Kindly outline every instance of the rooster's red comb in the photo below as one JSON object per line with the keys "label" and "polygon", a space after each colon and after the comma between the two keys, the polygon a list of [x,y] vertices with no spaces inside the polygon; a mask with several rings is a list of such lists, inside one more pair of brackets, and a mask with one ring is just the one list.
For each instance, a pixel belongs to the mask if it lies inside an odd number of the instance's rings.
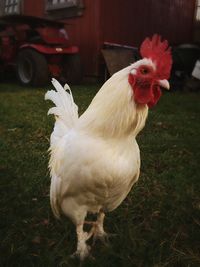
{"label": "rooster's red comb", "polygon": [[170,75],[170,72],[172,64],[171,48],[169,47],[168,42],[167,40],[161,41],[161,36],[160,36],[156,34],[154,35],[153,35],[152,39],[148,38],[145,39],[141,45],[140,49],[140,53],[143,58],[150,58],[156,65],[157,72],[159,79],[168,79]]}

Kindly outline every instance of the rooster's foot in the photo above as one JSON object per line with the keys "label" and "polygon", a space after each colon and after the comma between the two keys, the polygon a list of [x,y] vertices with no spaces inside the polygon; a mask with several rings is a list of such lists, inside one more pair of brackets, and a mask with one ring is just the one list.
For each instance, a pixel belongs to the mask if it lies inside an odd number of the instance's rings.
{"label": "rooster's foot", "polygon": [[85,243],[84,244],[80,244],[78,248],[70,257],[73,258],[79,258],[82,262],[85,258],[89,257],[93,258],[92,257],[90,254],[91,247]]}
{"label": "rooster's foot", "polygon": [[86,257],[90,257],[90,252],[91,248],[86,242],[93,234],[92,228],[89,233],[84,231],[83,230],[83,224],[79,224],[81,225],[77,225],[77,238],[78,236],[77,248],[76,252],[71,255],[72,258],[78,257],[82,262]]}
{"label": "rooster's foot", "polygon": [[93,237],[93,246],[98,240],[101,241],[104,245],[108,246],[109,244],[109,238],[107,233],[103,231],[104,232],[101,232],[97,230],[97,231],[94,232]]}
{"label": "rooster's foot", "polygon": [[99,240],[101,242],[106,246],[110,246],[110,238],[114,237],[117,235],[115,234],[107,233],[104,231],[100,231],[96,230],[98,231],[94,232],[93,237],[93,245]]}

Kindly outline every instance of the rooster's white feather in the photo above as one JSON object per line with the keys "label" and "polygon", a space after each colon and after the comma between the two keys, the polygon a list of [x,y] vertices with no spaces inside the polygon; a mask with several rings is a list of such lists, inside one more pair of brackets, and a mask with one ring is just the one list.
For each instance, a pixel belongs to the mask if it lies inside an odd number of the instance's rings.
{"label": "rooster's white feather", "polygon": [[59,208],[58,203],[60,186],[61,182],[61,178],[59,174],[55,170],[55,168],[60,169],[60,157],[62,148],[61,144],[63,136],[72,128],[73,128],[78,119],[78,107],[74,102],[72,94],[70,89],[67,83],[63,88],[57,80],[53,78],[52,83],[57,91],[52,90],[48,91],[45,95],[45,100],[51,100],[56,106],[49,109],[48,114],[54,114],[56,119],[54,129],[51,135],[50,142],[51,159],[50,160],[49,165],[51,172],[51,177],[50,198],[51,206],[55,216],[59,218]]}

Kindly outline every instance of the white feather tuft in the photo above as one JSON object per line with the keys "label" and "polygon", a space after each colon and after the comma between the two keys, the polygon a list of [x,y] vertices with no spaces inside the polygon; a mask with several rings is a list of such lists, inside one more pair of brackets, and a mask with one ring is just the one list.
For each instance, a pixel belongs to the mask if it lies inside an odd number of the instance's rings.
{"label": "white feather tuft", "polygon": [[[56,90],[56,91],[52,90],[48,91],[45,95],[45,100],[51,100],[55,105],[55,107],[50,108],[48,112],[48,116],[50,114],[54,114],[56,117],[56,121],[53,133],[52,134],[53,138],[50,139],[54,139],[57,137],[61,138],[63,136],[72,128],[78,119],[78,108],[76,104],[74,102],[72,94],[70,89],[68,85],[66,84],[63,88],[59,82],[55,79],[53,77],[52,82]],[[63,125],[61,128],[59,124]],[[65,127],[63,127],[64,124]],[[60,129],[60,131],[57,130]]]}
{"label": "white feather tuft", "polygon": [[45,100],[50,100],[56,105],[48,110],[48,115],[51,114],[55,115],[55,119],[56,119],[53,132],[52,132],[50,140],[50,146],[51,156],[49,164],[49,167],[51,171],[51,178],[50,197],[50,201],[53,213],[58,219],[59,215],[59,194],[60,190],[61,180],[57,171],[60,159],[61,151],[60,153],[59,145],[62,140],[62,137],[68,133],[70,129],[74,126],[78,119],[78,107],[74,102],[72,94],[70,89],[67,83],[63,88],[57,80],[53,78],[52,83],[56,90],[56,91],[52,90],[48,91],[45,95]]}

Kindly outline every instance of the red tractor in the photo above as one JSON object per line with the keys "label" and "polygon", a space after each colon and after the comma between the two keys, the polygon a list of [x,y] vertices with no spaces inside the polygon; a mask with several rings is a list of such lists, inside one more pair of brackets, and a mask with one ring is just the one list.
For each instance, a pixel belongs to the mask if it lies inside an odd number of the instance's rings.
{"label": "red tractor", "polygon": [[56,77],[69,83],[77,83],[81,81],[82,75],[81,64],[79,54],[79,47],[70,45],[64,23],[41,18],[28,16],[16,15],[8,15],[0,18],[0,73],[3,74],[14,69],[20,82],[24,85],[31,85],[36,86],[46,84],[51,77]]}

